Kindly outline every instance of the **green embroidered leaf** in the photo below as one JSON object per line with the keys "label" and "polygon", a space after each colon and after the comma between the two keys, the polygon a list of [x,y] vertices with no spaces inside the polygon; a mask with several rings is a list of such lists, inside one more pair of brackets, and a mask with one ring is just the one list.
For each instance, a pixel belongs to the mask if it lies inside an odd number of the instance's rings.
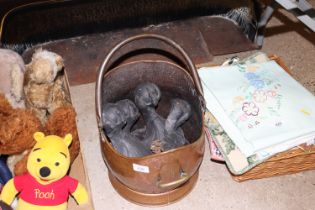
{"label": "green embroidered leaf", "polygon": [[234,143],[228,136],[229,135],[225,135],[227,134],[225,133],[222,134],[224,145],[225,145],[226,153],[229,154],[230,154],[231,151],[235,150],[236,147]]}
{"label": "green embroidered leaf", "polygon": [[255,158],[256,160],[256,155],[253,155],[247,158],[247,163],[248,161],[249,165],[251,165],[257,162],[256,161]]}
{"label": "green embroidered leaf", "polygon": [[265,81],[266,86],[267,85],[271,85],[273,82],[271,80],[267,79]]}
{"label": "green embroidered leaf", "polygon": [[238,64],[235,65],[237,66],[239,71],[242,72],[246,72],[245,66]]}

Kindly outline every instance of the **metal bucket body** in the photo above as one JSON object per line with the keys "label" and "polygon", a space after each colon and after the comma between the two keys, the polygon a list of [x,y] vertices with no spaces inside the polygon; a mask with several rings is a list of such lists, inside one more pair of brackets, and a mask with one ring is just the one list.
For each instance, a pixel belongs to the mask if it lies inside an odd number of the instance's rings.
{"label": "metal bucket body", "polygon": [[[117,153],[110,143],[105,134],[102,135],[102,148],[106,163],[114,176],[131,189],[145,193],[161,193],[175,188],[189,179],[198,169],[202,159],[204,150],[204,136],[202,130],[202,118],[201,105],[190,75],[183,69],[179,66],[168,62],[160,61],[140,61],[136,62],[125,64],[114,69],[104,76],[103,83],[103,103],[114,102],[123,99],[128,98],[132,100],[132,91],[136,86],[142,82],[152,82],[159,86],[162,93],[162,97],[157,110],[163,117],[167,116],[170,106],[170,99],[177,97],[187,100],[192,105],[192,114],[190,118],[183,127],[185,136],[191,143],[191,144],[175,149],[161,153],[140,158],[128,158]],[[170,186],[162,186],[164,184],[179,181]],[[142,127],[141,118],[136,126]],[[141,167],[143,167],[144,172],[141,172]]]}

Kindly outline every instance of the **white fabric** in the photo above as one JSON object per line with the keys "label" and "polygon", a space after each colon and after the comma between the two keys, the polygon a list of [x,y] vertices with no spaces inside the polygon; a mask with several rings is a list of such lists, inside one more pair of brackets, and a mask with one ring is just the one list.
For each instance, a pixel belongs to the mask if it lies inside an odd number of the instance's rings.
{"label": "white fabric", "polygon": [[315,97],[282,69],[274,60],[260,64],[237,65],[222,67],[208,67],[199,69],[199,75],[201,79],[203,87],[208,110],[214,115],[229,136],[244,154],[248,157],[254,154],[259,154],[263,156],[272,154],[283,151],[313,139],[315,135]]}

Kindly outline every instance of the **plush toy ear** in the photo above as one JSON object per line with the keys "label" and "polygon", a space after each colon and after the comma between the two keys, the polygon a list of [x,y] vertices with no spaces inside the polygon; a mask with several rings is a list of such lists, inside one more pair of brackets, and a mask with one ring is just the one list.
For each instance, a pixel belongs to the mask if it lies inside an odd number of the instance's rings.
{"label": "plush toy ear", "polygon": [[64,138],[64,142],[69,148],[70,143],[71,145],[72,139],[72,135],[71,134],[67,134]]}
{"label": "plush toy ear", "polygon": [[45,134],[41,132],[35,132],[33,136],[36,141],[38,142],[44,139],[45,138]]}

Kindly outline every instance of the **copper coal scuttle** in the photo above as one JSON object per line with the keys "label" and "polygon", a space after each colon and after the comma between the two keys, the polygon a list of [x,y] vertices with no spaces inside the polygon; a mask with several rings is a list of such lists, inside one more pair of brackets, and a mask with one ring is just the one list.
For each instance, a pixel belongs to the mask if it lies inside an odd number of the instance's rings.
{"label": "copper coal scuttle", "polygon": [[[204,153],[204,133],[203,128],[204,102],[201,84],[195,66],[185,51],[175,42],[163,36],[152,34],[142,34],[126,39],[115,46],[107,55],[99,70],[96,86],[96,107],[97,117],[101,139],[101,147],[104,159],[108,168],[109,176],[111,183],[118,193],[125,198],[135,203],[146,205],[160,205],[172,203],[186,195],[193,187],[197,180],[199,169]],[[139,84],[153,84],[160,89],[160,98],[154,112],[163,120],[169,118],[170,112],[174,107],[171,103],[175,97],[178,100],[188,102],[190,106],[189,111],[189,118],[179,128],[186,138],[187,142],[175,148],[171,148],[166,150],[142,156],[129,157],[115,149],[112,134],[104,130],[104,125],[105,119],[110,116],[106,116],[107,107],[111,107],[115,109],[115,102],[124,100],[135,101],[135,90],[139,89]],[[124,62],[114,67],[110,63],[117,51],[121,51],[128,44],[147,40],[154,40],[167,45],[181,56],[175,56],[177,61],[182,60],[182,65],[174,61],[158,59],[141,59],[136,61]],[[143,113],[139,115],[139,119],[133,120],[135,125],[129,126],[128,132],[139,130],[145,128],[148,130],[145,117]],[[160,139],[154,139],[154,143],[161,143]],[[133,50],[129,47],[127,51]],[[153,48],[158,47],[155,44]]]}

